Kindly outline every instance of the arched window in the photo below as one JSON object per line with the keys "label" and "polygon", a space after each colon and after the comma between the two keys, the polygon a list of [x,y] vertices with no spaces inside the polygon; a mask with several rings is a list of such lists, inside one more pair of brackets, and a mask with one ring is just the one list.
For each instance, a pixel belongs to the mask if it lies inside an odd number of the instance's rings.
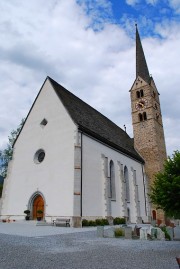
{"label": "arched window", "polygon": [[125,183],[126,195],[126,199],[128,203],[130,200],[130,194],[129,181],[128,170],[126,166],[124,168],[124,179]]}
{"label": "arched window", "polygon": [[144,121],[147,120],[147,116],[146,112],[143,112],[143,117]]}
{"label": "arched window", "polygon": [[137,98],[140,98],[140,92],[138,90],[136,93]]}
{"label": "arched window", "polygon": [[143,117],[141,113],[138,114],[139,118],[139,121],[143,121]]}
{"label": "arched window", "polygon": [[116,200],[116,196],[115,185],[115,173],[114,164],[112,160],[111,160],[109,165],[110,167],[110,196],[111,200]]}
{"label": "arched window", "polygon": [[142,89],[140,91],[140,97],[143,97],[144,95],[144,93]]}

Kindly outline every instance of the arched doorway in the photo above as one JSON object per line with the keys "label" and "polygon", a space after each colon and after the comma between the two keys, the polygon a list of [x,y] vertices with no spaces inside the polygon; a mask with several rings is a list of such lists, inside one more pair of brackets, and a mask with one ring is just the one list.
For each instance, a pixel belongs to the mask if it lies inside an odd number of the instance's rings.
{"label": "arched doorway", "polygon": [[[35,197],[33,201],[32,210],[32,215],[33,219],[37,219],[38,216],[43,218],[44,214],[44,203],[43,197],[39,194],[36,196]],[[43,212],[42,214],[38,214],[38,210],[41,210]]]}

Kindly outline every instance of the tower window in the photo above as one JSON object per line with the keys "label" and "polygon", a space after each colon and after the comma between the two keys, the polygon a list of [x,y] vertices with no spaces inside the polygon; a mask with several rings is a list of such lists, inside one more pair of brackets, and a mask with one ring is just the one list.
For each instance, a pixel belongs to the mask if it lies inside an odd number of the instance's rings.
{"label": "tower window", "polygon": [[138,115],[140,123],[142,121],[146,121],[147,120],[147,116],[146,112],[143,112],[143,114],[139,113]]}
{"label": "tower window", "polygon": [[137,98],[140,98],[140,92],[138,90],[136,93]]}
{"label": "tower window", "polygon": [[144,93],[142,89],[140,91],[140,97],[143,97],[144,95]]}
{"label": "tower window", "polygon": [[144,121],[147,120],[147,116],[146,112],[143,112],[143,117]]}
{"label": "tower window", "polygon": [[141,113],[138,114],[139,118],[139,121],[143,121],[143,117]]}
{"label": "tower window", "polygon": [[156,102],[154,106],[155,108],[157,111],[157,106]]}

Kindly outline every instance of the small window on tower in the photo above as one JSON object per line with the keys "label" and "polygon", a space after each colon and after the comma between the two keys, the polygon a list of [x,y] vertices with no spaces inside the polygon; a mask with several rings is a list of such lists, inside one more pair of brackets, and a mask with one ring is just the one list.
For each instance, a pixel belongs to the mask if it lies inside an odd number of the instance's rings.
{"label": "small window on tower", "polygon": [[41,121],[40,125],[43,127],[47,125],[48,122],[45,118]]}
{"label": "small window on tower", "polygon": [[143,117],[141,113],[139,113],[139,120],[142,121],[143,121]]}
{"label": "small window on tower", "polygon": [[146,112],[143,112],[143,117],[144,121],[147,120],[147,116]]}
{"label": "small window on tower", "polygon": [[140,91],[140,97],[143,97],[144,95],[144,93],[142,89]]}
{"label": "small window on tower", "polygon": [[155,108],[157,111],[157,106],[156,102],[154,106]]}
{"label": "small window on tower", "polygon": [[136,93],[137,98],[140,98],[140,92],[138,90]]}

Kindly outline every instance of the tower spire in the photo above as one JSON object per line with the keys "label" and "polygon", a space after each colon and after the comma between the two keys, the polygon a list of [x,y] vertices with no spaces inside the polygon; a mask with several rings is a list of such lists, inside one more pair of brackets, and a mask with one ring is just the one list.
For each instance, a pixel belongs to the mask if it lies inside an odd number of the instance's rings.
{"label": "tower spire", "polygon": [[139,76],[147,82],[149,82],[149,78],[150,78],[149,72],[145,57],[143,49],[140,38],[137,26],[137,24],[135,24],[136,28],[136,79]]}

